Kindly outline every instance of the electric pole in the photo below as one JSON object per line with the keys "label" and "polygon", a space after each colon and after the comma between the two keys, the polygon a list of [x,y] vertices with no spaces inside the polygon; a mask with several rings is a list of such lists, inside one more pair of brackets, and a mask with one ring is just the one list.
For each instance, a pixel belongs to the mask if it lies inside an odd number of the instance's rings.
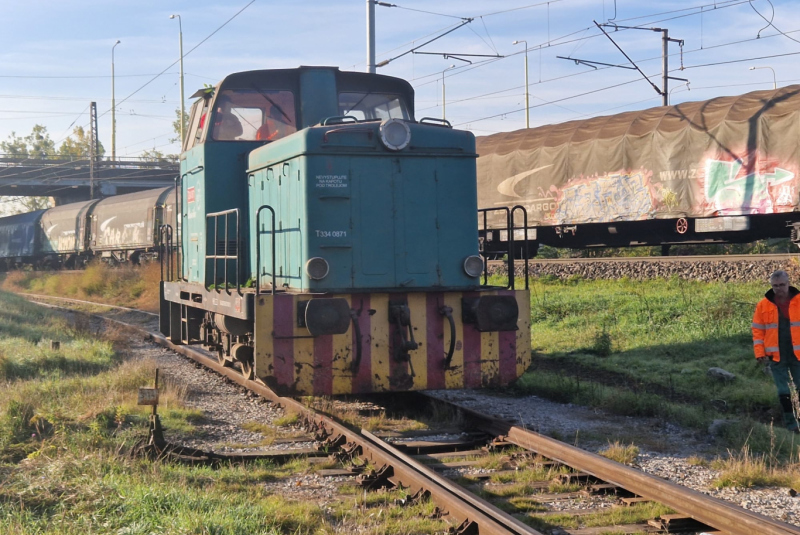
{"label": "electric pole", "polygon": [[94,180],[95,166],[99,150],[98,143],[97,113],[96,102],[91,102],[90,107],[90,129],[89,152],[90,189],[90,199],[94,199]]}
{"label": "electric pole", "polygon": [[374,0],[366,0],[367,4],[367,72],[372,74],[376,73],[375,56],[375,4]]}

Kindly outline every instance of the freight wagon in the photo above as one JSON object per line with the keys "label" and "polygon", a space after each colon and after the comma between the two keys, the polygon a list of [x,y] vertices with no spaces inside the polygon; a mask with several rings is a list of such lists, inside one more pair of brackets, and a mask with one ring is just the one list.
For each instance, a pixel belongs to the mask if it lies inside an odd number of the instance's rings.
{"label": "freight wagon", "polygon": [[44,210],[0,218],[0,268],[8,269],[27,265],[42,268],[81,267],[94,258],[113,263],[126,262],[137,263],[158,258],[160,231],[165,226],[176,228],[174,201],[175,188],[161,188],[111,197],[101,200],[92,200],[68,204]]}
{"label": "freight wagon", "polygon": [[[573,248],[661,245],[665,254],[671,244],[743,243],[759,239],[792,237],[796,242],[800,225],[798,182],[800,175],[800,84],[777,89],[588,119],[477,138],[479,206],[491,210],[480,224],[484,254],[522,253],[526,242],[529,254],[534,255],[539,244]],[[514,233],[504,231],[512,207],[520,205],[527,209],[527,242],[524,222],[519,214],[513,219]]]}

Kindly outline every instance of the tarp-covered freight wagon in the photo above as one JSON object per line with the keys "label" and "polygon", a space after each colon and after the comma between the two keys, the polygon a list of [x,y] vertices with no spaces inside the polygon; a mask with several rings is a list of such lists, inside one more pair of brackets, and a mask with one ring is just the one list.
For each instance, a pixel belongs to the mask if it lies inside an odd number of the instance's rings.
{"label": "tarp-covered freight wagon", "polygon": [[23,261],[32,257],[37,253],[37,230],[39,221],[45,210],[37,210],[37,211],[0,218],[0,258],[9,259],[19,259]]}
{"label": "tarp-covered freight wagon", "polygon": [[98,203],[92,211],[90,238],[90,247],[96,253],[114,252],[118,260],[126,260],[130,255],[152,250],[158,243],[158,232],[161,225],[167,223],[174,227],[174,188],[170,187],[142,191],[134,193],[106,198]]}
{"label": "tarp-covered freight wagon", "polygon": [[85,253],[87,249],[87,218],[92,208],[98,201],[92,200],[68,204],[46,210],[40,221],[42,253],[47,254],[72,255]]}
{"label": "tarp-covered freight wagon", "polygon": [[[774,236],[789,234],[785,224],[797,216],[800,167],[800,84],[783,88],[618,114],[477,138],[479,194],[480,208],[524,206],[539,241],[570,246],[615,245],[718,241],[750,241],[775,228]],[[624,226],[625,222],[670,220],[659,225]],[[639,228],[643,232],[642,240],[626,233]]]}

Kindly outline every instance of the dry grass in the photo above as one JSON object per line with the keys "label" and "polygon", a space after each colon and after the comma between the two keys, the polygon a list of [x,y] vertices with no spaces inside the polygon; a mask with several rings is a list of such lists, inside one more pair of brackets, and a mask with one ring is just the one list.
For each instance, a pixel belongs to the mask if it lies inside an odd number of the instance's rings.
{"label": "dry grass", "polygon": [[696,466],[707,467],[710,465],[709,461],[701,457],[697,456],[691,456],[686,459],[687,464],[691,466]]}
{"label": "dry grass", "polygon": [[731,453],[728,458],[718,459],[711,463],[711,467],[722,472],[712,484],[714,488],[735,487],[787,487],[796,489],[800,488],[800,464],[796,463],[779,465],[765,455],[754,455],[746,445],[739,453]]}
{"label": "dry grass", "polygon": [[160,264],[150,263],[140,266],[125,266],[112,268],[103,263],[95,262],[80,272],[15,271],[8,274],[0,287],[8,291],[38,293],[49,295],[82,299],[151,311],[158,311],[160,271]]}
{"label": "dry grass", "polygon": [[619,463],[629,465],[633,463],[639,453],[639,448],[633,444],[625,445],[621,444],[618,440],[613,443],[609,443],[607,447],[597,452],[602,456]]}

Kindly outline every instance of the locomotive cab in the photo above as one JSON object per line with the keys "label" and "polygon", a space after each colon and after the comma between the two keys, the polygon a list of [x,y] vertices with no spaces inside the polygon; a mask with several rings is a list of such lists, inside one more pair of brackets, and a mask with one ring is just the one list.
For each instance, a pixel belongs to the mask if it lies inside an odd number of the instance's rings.
{"label": "locomotive cab", "polygon": [[475,136],[436,119],[414,120],[413,90],[407,82],[394,78],[322,67],[303,67],[291,70],[254,71],[230,75],[214,88],[197,92],[181,162],[181,264],[178,280],[162,282],[162,330],[178,343],[201,343],[217,352],[223,365],[240,365],[245,376],[262,381],[279,392],[311,395],[501,385],[516,379],[530,362],[529,293],[480,286],[483,263],[478,252]]}

